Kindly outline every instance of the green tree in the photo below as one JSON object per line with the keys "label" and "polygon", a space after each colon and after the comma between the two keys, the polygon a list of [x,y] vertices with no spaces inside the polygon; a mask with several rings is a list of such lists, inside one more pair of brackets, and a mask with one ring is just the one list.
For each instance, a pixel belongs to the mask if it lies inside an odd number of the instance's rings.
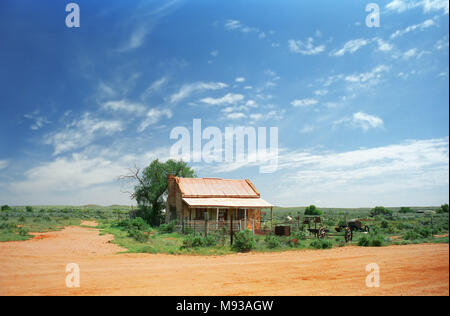
{"label": "green tree", "polygon": [[449,206],[448,204],[445,204],[441,205],[441,206],[439,210],[440,213],[449,213]]}
{"label": "green tree", "polygon": [[195,177],[195,171],[189,167],[187,163],[183,161],[169,160],[163,163],[157,159],[152,161],[149,165],[141,171],[140,169],[135,167],[134,170],[130,170],[130,174],[125,176],[121,176],[120,179],[132,181],[135,184],[134,191],[130,194],[131,198],[136,199],[139,209],[137,216],[143,217],[151,226],[159,226],[163,220],[163,216],[162,211],[165,206],[165,196],[167,195],[168,181],[168,176],[172,175],[180,177]]}
{"label": "green tree", "polygon": [[392,216],[393,212],[390,210],[382,206],[377,206],[371,210],[370,215],[371,216],[373,217],[379,215],[388,216]]}
{"label": "green tree", "polygon": [[309,206],[305,209],[304,215],[313,215],[318,216],[322,215],[322,211],[318,210],[315,205],[311,205]]}
{"label": "green tree", "polygon": [[5,205],[1,206],[1,211],[6,211],[11,210],[11,206],[10,208],[8,205]]}
{"label": "green tree", "polygon": [[399,211],[399,213],[414,213],[414,210],[409,207],[401,207]]}

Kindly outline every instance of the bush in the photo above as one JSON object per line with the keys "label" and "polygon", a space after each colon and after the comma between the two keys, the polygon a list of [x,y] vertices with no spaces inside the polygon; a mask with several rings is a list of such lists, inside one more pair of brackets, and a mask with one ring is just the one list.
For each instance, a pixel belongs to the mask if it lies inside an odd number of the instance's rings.
{"label": "bush", "polygon": [[26,206],[25,210],[26,208],[26,212],[30,212],[29,213],[33,212],[33,208],[30,206]]}
{"label": "bush", "polygon": [[384,237],[383,235],[377,233],[373,233],[375,234],[364,235],[359,238],[358,242],[358,246],[367,247],[381,247],[384,243],[385,238]]}
{"label": "bush", "polygon": [[313,215],[318,216],[322,215],[322,211],[318,210],[315,205],[311,205],[305,209],[304,215]]}
{"label": "bush", "polygon": [[266,243],[269,248],[276,248],[280,246],[280,242],[278,238],[279,237],[277,237],[273,235],[266,235],[265,240]]}
{"label": "bush", "polygon": [[28,235],[28,231],[25,229],[21,227],[18,229],[18,234],[21,236],[26,236]]}
{"label": "bush", "polygon": [[414,210],[409,207],[401,207],[399,211],[399,213],[404,213],[402,214],[410,213],[414,213]]}
{"label": "bush", "polygon": [[161,224],[159,227],[159,231],[162,233],[171,233],[175,231],[175,221],[171,221],[170,223],[165,224]]}
{"label": "bush", "polygon": [[449,213],[449,205],[447,204],[443,204],[438,211],[440,213]]}
{"label": "bush", "polygon": [[331,241],[323,239],[315,239],[312,243],[311,241],[310,247],[317,249],[329,249],[333,247],[333,245]]}
{"label": "bush", "polygon": [[379,215],[384,216],[392,216],[393,212],[390,210],[386,208],[381,206],[377,206],[371,210],[370,215],[372,217]]}
{"label": "bush", "polygon": [[298,231],[292,234],[293,238],[300,240],[306,240],[307,238],[307,234],[303,231]]}
{"label": "bush", "polygon": [[403,239],[406,240],[415,240],[420,238],[420,235],[413,231],[407,231],[409,232],[405,232],[407,233],[403,235]]}
{"label": "bush", "polygon": [[128,230],[135,230],[146,231],[150,230],[150,227],[147,223],[143,218],[138,217],[134,219],[129,219],[120,221],[115,224],[116,227],[119,227],[124,228]]}
{"label": "bush", "polygon": [[148,241],[149,237],[148,233],[136,229],[132,229],[128,231],[129,236],[134,238],[137,241],[143,243]]}
{"label": "bush", "polygon": [[10,208],[8,205],[5,205],[1,206],[1,211],[7,211],[11,210],[11,206]]}
{"label": "bush", "polygon": [[184,238],[183,243],[181,247],[183,249],[195,248],[202,247],[214,246],[216,243],[215,239],[211,236],[203,237],[200,235],[195,235],[191,234],[189,235],[188,235]]}
{"label": "bush", "polygon": [[381,228],[386,229],[389,227],[389,223],[385,220],[384,219],[381,223]]}
{"label": "bush", "polygon": [[246,229],[239,232],[234,235],[234,242],[232,246],[233,249],[237,251],[243,252],[247,252],[255,248],[256,244],[255,240],[251,231],[247,229]]}

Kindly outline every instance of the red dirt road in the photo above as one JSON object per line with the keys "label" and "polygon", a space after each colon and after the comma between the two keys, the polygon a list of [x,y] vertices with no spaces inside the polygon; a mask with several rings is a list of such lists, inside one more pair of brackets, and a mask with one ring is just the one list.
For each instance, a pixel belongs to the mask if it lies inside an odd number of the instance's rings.
{"label": "red dirt road", "polygon": [[[449,244],[430,244],[373,248],[349,247],[318,251],[309,250],[272,253],[240,254],[214,257],[137,254],[116,254],[123,249],[108,242],[113,236],[99,236],[97,228],[68,227],[61,231],[37,234],[37,238],[26,241],[0,243],[0,295],[449,295]],[[80,288],[69,288],[65,286],[66,273],[65,268],[68,263],[77,263],[80,268]],[[368,288],[365,284],[367,273],[364,268],[370,263],[377,263],[380,268],[380,288]]]}

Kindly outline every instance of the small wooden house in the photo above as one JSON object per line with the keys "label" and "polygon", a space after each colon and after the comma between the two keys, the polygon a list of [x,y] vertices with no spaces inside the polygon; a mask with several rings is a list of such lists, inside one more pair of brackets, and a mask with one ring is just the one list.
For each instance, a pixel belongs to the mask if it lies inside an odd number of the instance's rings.
{"label": "small wooden house", "polygon": [[235,180],[216,178],[181,178],[170,175],[168,181],[168,193],[166,209],[166,222],[174,220],[207,220],[214,221],[244,220],[249,229],[259,230],[261,225],[261,209],[266,208],[272,208],[271,204],[261,198],[260,194],[250,180]]}

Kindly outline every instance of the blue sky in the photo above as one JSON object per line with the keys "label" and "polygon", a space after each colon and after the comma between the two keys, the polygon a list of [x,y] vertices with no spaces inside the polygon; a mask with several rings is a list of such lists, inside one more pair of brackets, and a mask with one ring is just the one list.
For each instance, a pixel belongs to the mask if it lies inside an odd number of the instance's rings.
{"label": "blue sky", "polygon": [[143,1],[107,1],[79,0],[81,26],[68,29],[65,24],[67,1],[2,0],[0,7],[0,203],[14,205],[37,204],[132,204],[117,177],[134,165],[145,166],[154,158],[167,159],[174,140],[168,138],[173,127],[182,126],[192,129],[192,119],[201,118],[203,127],[214,126],[222,130],[228,126],[278,127],[279,158],[277,172],[260,174],[258,164],[192,163],[200,177],[251,178],[266,200],[281,206],[315,205],[326,207],[345,207],[421,205],[440,205],[449,201],[449,81],[449,17],[448,0],[380,1],[380,28],[366,27],[365,1]]}

